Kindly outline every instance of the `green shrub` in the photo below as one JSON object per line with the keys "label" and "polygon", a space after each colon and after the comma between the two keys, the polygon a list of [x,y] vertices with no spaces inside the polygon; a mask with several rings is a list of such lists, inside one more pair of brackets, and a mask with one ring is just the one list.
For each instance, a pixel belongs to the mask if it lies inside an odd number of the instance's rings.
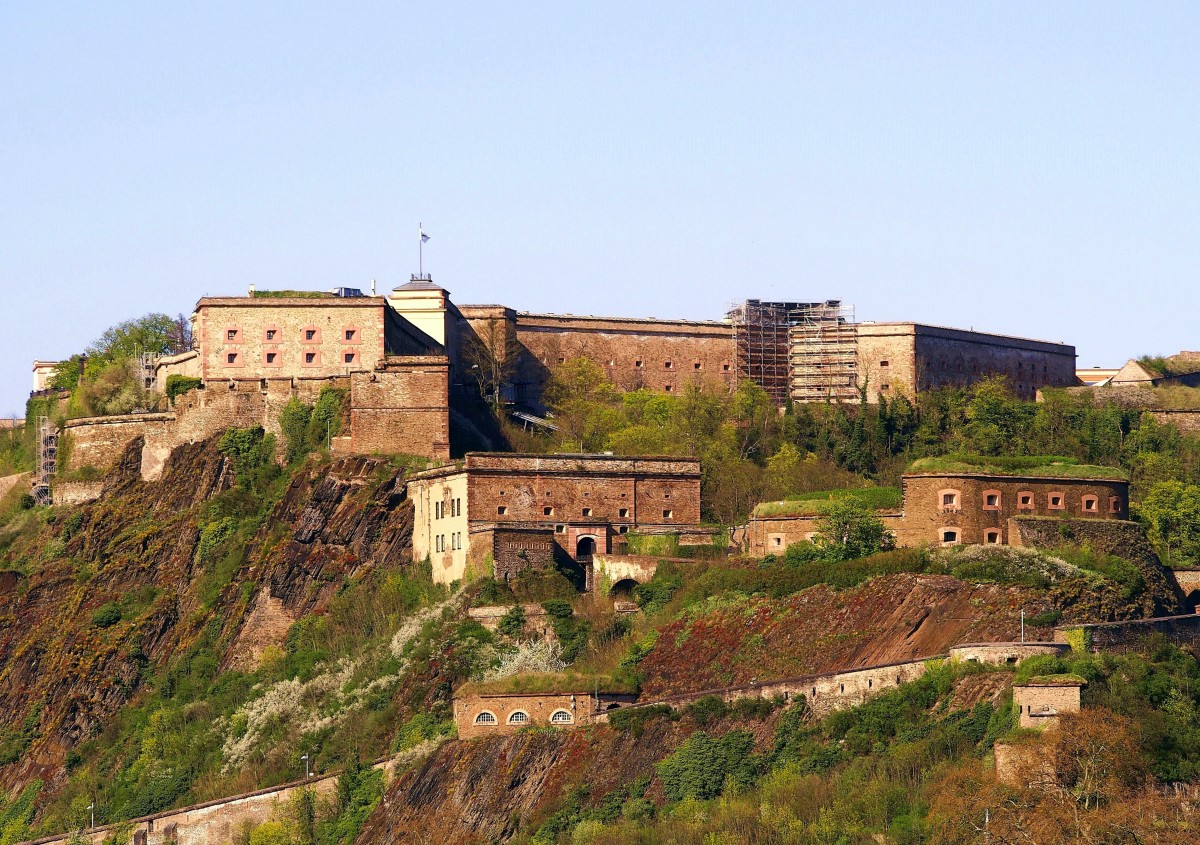
{"label": "green shrub", "polygon": [[309,424],[312,418],[312,407],[303,403],[297,397],[291,397],[281,410],[279,420],[280,427],[285,441],[287,462],[294,463],[307,452],[307,435]]}
{"label": "green shrub", "polygon": [[202,379],[178,374],[172,374],[167,377],[165,385],[165,391],[168,398],[173,403],[177,397],[197,388],[203,384]]}
{"label": "green shrub", "polygon": [[692,735],[672,754],[658,763],[657,768],[667,799],[673,801],[680,801],[687,798],[711,799],[720,795],[729,784],[744,788],[753,784],[763,764],[762,758],[753,753],[755,739],[749,732],[734,729],[715,740],[702,730]]}
{"label": "green shrub", "polygon": [[512,607],[500,620],[498,624],[498,631],[503,635],[514,638],[521,636],[523,634],[526,622],[526,614],[523,606],[518,604]]}
{"label": "green shrub", "polygon": [[109,602],[99,607],[92,615],[92,621],[95,626],[101,628],[106,628],[116,624],[122,620],[122,613],[118,604],[114,602]]}

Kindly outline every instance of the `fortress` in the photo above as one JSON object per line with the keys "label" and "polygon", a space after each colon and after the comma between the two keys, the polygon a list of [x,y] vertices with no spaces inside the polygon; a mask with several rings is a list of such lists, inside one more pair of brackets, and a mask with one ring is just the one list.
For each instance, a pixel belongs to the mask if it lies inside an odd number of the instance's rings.
{"label": "fortress", "polygon": [[[132,441],[143,437],[142,474],[155,478],[171,448],[211,436],[231,426],[259,426],[279,436],[279,411],[292,397],[311,404],[326,386],[346,391],[349,425],[329,444],[334,452],[360,454],[409,454],[444,462],[454,450],[450,425],[458,412],[486,397],[527,418],[544,413],[541,395],[554,366],[580,356],[596,363],[619,388],[678,392],[696,383],[732,390],[741,379],[756,381],[780,405],[790,401],[875,401],[944,386],[965,386],[990,375],[1006,375],[1019,395],[1030,399],[1041,386],[1075,384],[1075,349],[1067,345],[909,323],[854,323],[851,311],[836,300],[803,303],[747,300],[716,321],[615,318],[520,312],[502,305],[454,305],[448,292],[424,274],[380,297],[340,288],[336,293],[251,291],[247,296],[201,298],[192,317],[192,350],[147,362],[147,387],[162,391],[172,375],[199,381],[164,412],[71,420],[64,427],[63,470],[108,469]],[[54,362],[37,361],[34,368],[36,386],[44,388]]]}

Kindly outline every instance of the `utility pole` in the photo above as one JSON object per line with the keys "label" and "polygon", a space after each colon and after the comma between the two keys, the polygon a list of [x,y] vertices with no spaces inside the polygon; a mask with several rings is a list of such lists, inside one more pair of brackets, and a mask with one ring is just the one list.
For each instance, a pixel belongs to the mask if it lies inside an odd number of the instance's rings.
{"label": "utility pole", "polygon": [[94,831],[95,825],[95,815],[94,811],[95,807],[94,800],[89,804],[90,818],[91,823],[89,829]]}
{"label": "utility pole", "polygon": [[309,756],[307,752],[300,758],[304,761],[305,767],[305,779],[307,782],[310,778]]}

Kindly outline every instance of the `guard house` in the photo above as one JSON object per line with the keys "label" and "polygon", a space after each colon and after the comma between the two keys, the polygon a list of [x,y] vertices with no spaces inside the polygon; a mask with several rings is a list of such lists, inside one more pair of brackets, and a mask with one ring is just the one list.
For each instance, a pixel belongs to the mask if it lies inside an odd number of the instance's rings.
{"label": "guard house", "polygon": [[1043,730],[1057,725],[1061,715],[1081,712],[1081,689],[1086,683],[1083,678],[1072,675],[1036,676],[1025,684],[1013,685],[1013,705],[1017,710],[1019,727]]}
{"label": "guard house", "polygon": [[469,452],[462,462],[416,473],[408,483],[408,495],[416,508],[413,538],[414,558],[431,560],[434,582],[447,583],[488,573],[505,580],[525,568],[561,565],[574,568],[585,583],[593,553],[609,553],[627,532],[673,533],[698,526],[700,519],[700,463],[692,458],[590,454],[545,455]]}

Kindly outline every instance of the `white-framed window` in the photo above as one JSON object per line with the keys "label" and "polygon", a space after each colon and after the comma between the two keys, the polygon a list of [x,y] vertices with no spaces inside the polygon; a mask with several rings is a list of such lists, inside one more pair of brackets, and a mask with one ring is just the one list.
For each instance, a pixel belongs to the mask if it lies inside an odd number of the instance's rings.
{"label": "white-framed window", "polygon": [[528,724],[530,720],[529,716],[525,711],[517,710],[509,714],[507,721],[509,725],[521,725]]}
{"label": "white-framed window", "polygon": [[572,714],[566,710],[561,709],[553,712],[550,719],[550,723],[553,725],[557,725],[572,724],[574,721]]}
{"label": "white-framed window", "polygon": [[493,726],[497,724],[497,719],[495,715],[489,711],[482,711],[476,715],[474,722],[477,725],[491,725]]}

